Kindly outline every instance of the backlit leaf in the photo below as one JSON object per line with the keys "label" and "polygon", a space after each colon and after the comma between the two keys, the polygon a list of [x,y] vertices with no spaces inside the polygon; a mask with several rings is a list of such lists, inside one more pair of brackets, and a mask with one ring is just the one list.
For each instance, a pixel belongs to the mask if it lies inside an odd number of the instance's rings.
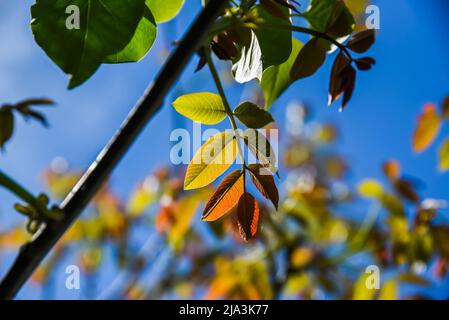
{"label": "backlit leaf", "polygon": [[175,17],[179,12],[184,4],[184,0],[147,0],[146,2],[152,13],[157,23],[167,22]]}
{"label": "backlit leaf", "polygon": [[276,209],[278,208],[279,194],[273,177],[270,171],[259,164],[252,164],[248,166],[250,174],[252,180],[254,184],[264,197],[268,199],[272,202]]}
{"label": "backlit leaf", "polygon": [[399,298],[398,293],[398,283],[396,279],[392,279],[392,280],[387,281],[383,286],[379,294],[379,299],[382,300],[396,300]]}
{"label": "backlit leaf", "polygon": [[225,119],[226,115],[225,107],[221,98],[219,95],[207,92],[202,92],[200,93],[194,93],[181,96],[175,100],[172,104],[177,111],[184,116],[192,120],[200,123],[209,125],[216,124]]}
{"label": "backlit leaf", "polygon": [[303,43],[293,38],[293,45],[291,54],[287,61],[277,66],[272,66],[267,69],[263,72],[262,79],[260,84],[262,88],[265,98],[265,108],[268,109],[272,104],[294,81],[290,75],[292,67],[300,51],[303,47]]}
{"label": "backlit leaf", "polygon": [[259,211],[259,206],[256,199],[250,194],[246,192],[247,193],[242,194],[238,202],[237,212],[239,227],[241,234],[242,238],[246,241],[252,238],[256,235],[258,229],[260,212]]}
{"label": "backlit leaf", "polygon": [[214,221],[220,218],[231,210],[238,202],[240,198],[244,191],[244,185],[243,172],[240,170],[233,172],[226,177],[222,182],[216,191],[209,200],[207,204],[203,213],[202,220],[207,221]]}
{"label": "backlit leaf", "polygon": [[258,131],[254,129],[248,129],[243,133],[245,143],[250,151],[262,165],[268,169],[273,173],[277,173],[276,155],[270,143],[264,135]]}
{"label": "backlit leaf", "polygon": [[228,169],[236,159],[237,153],[237,144],[234,132],[222,132],[214,135],[199,149],[188,166],[184,183],[184,189],[186,190],[200,188],[208,185],[211,183]]}
{"label": "backlit leaf", "polygon": [[361,182],[358,187],[358,191],[361,196],[368,198],[376,198],[381,197],[384,192],[383,188],[381,184],[375,180],[371,179],[369,179]]}
{"label": "backlit leaf", "polygon": [[441,119],[436,110],[436,106],[433,104],[427,104],[424,108],[423,112],[418,118],[418,123],[415,129],[413,137],[413,148],[415,152],[420,152],[424,150],[430,146],[433,142],[437,136],[440,130],[441,124]]}
{"label": "backlit leaf", "polygon": [[354,18],[342,1],[336,0],[312,0],[308,10],[304,13],[304,17],[308,20],[313,29],[323,32],[331,31],[331,35],[334,37],[341,37],[351,33],[355,25]]}
{"label": "backlit leaf", "polygon": [[445,171],[449,170],[449,139],[446,139],[442,144],[440,147],[439,152],[439,168],[441,171]]}
{"label": "backlit leaf", "polygon": [[[36,41],[53,61],[66,73],[70,75],[69,88],[73,88],[85,82],[98,68],[107,56],[122,51],[131,40],[144,13],[145,5],[145,0],[122,1],[110,0],[95,1],[91,0],[73,0],[51,1],[38,0],[31,8],[31,14],[32,18],[31,27]],[[80,28],[67,28],[66,21],[69,17],[65,10],[72,5],[79,9]]]}
{"label": "backlit leaf", "polygon": [[259,108],[256,104],[249,102],[244,102],[237,107],[234,111],[234,113],[239,120],[249,128],[257,129],[261,128],[274,121],[274,120],[271,114],[263,109]]}

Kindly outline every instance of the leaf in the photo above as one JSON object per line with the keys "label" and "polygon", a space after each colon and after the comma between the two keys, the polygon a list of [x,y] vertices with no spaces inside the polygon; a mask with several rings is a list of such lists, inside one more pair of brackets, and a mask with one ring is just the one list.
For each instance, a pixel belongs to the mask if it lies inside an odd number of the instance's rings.
{"label": "leaf", "polygon": [[354,284],[352,295],[352,299],[355,300],[373,300],[375,296],[376,292],[376,290],[374,289],[368,288],[367,284],[368,278],[370,274],[363,272],[360,276],[356,281]]}
{"label": "leaf", "polygon": [[322,45],[318,38],[312,38],[301,50],[298,55],[294,63],[290,73],[290,77],[295,80],[304,78],[312,75],[321,67],[325,60],[326,56],[326,49]]}
{"label": "leaf", "polygon": [[354,18],[342,1],[338,0],[312,0],[308,10],[303,15],[308,21],[312,27],[314,29],[321,32],[328,32],[334,37],[341,37],[350,34],[354,28],[355,24]]}
{"label": "leaf", "polygon": [[212,125],[220,122],[226,118],[226,112],[225,107],[221,98],[219,95],[207,92],[203,92],[199,93],[194,93],[181,96],[172,103],[173,107],[182,115],[194,121],[204,124]]}
{"label": "leaf", "polygon": [[257,129],[261,128],[274,121],[272,115],[268,112],[260,108],[256,104],[249,102],[244,102],[237,107],[234,111],[234,113],[239,120],[249,128]]}
{"label": "leaf", "polygon": [[157,35],[157,28],[156,23],[151,11],[148,7],[151,0],[146,0],[146,5],[144,9],[144,13],[141,19],[131,40],[124,49],[119,52],[109,56],[105,59],[104,63],[116,63],[137,62],[141,60],[149,51],[153,45]]}
{"label": "leaf", "polygon": [[161,23],[169,21],[178,15],[184,3],[184,0],[146,0],[147,5],[153,14],[157,23]]}
{"label": "leaf", "polygon": [[415,152],[422,152],[431,145],[437,136],[440,130],[441,124],[441,119],[436,110],[436,106],[433,104],[427,104],[421,114],[418,118],[418,123],[413,135],[413,148]]}
{"label": "leaf", "polygon": [[269,171],[260,164],[252,164],[248,166],[248,167],[252,181],[256,187],[266,199],[269,199],[273,204],[276,209],[278,208],[279,196],[278,190],[274,181],[274,179],[270,171]]}
{"label": "leaf", "polygon": [[368,29],[363,31],[362,31],[352,36],[347,45],[348,48],[353,51],[359,53],[363,53],[367,51],[372,46],[375,41],[375,30],[373,29]]}
{"label": "leaf", "polygon": [[270,172],[275,173],[277,172],[276,159],[276,155],[271,145],[264,135],[258,131],[253,129],[248,129],[243,133],[244,141],[250,151],[263,166],[270,170]]}
{"label": "leaf", "polygon": [[362,196],[368,198],[378,198],[382,196],[384,192],[382,185],[380,183],[373,179],[368,179],[361,182],[358,187],[358,193]]}
{"label": "leaf", "polygon": [[[285,62],[291,54],[292,48],[292,31],[284,28],[270,28],[261,26],[253,30],[256,36],[261,49],[262,57],[263,70],[265,70],[271,66],[279,65]],[[284,14],[284,18],[275,17],[269,13],[260,6],[255,6],[252,10],[252,12],[256,12],[259,19],[263,20],[263,23],[273,25],[291,25],[291,22],[289,18],[289,9],[284,7],[283,8],[279,7]]]}
{"label": "leaf", "polygon": [[237,210],[238,222],[241,235],[244,240],[247,241],[252,238],[256,235],[258,228],[260,211],[259,213],[259,206],[256,199],[249,193],[245,192],[241,196],[238,202]]}
{"label": "leaf", "polygon": [[251,30],[251,39],[250,43],[243,46],[241,50],[240,60],[233,64],[232,70],[233,70],[235,80],[239,83],[245,83],[250,81],[254,79],[261,79],[263,70],[262,56],[262,52],[260,47],[259,42],[254,32]]}
{"label": "leaf", "polygon": [[294,38],[293,37],[293,45],[291,54],[287,61],[277,66],[272,66],[267,69],[263,72],[262,79],[260,84],[264,94],[265,98],[265,108],[268,109],[273,103],[294,81],[290,76],[291,70],[294,63],[300,51],[303,47],[303,43]]}
{"label": "leaf", "polygon": [[342,71],[346,69],[350,64],[350,60],[341,51],[337,56],[333,64],[330,80],[329,91],[329,100],[328,105],[330,105],[340,97],[344,89],[344,79],[342,76]]}
{"label": "leaf", "polygon": [[388,178],[391,181],[395,181],[399,179],[401,171],[400,163],[394,160],[389,160],[384,163],[382,168],[384,173]]}
{"label": "leaf", "polygon": [[4,149],[5,144],[12,136],[14,128],[14,117],[11,110],[9,109],[0,109],[0,149]]}
{"label": "leaf", "polygon": [[375,59],[374,59],[370,57],[363,57],[365,58],[360,58],[355,60],[356,65],[359,70],[364,71],[370,70],[375,63],[376,63]]}
{"label": "leaf", "polygon": [[211,183],[228,169],[235,160],[237,155],[237,144],[234,132],[222,132],[214,135],[199,149],[188,166],[184,183],[184,189],[187,190],[199,188],[209,185]]}
{"label": "leaf", "polygon": [[379,299],[382,300],[396,300],[399,298],[398,289],[398,284],[397,280],[393,279],[388,281],[383,285],[383,286],[379,294]]}
{"label": "leaf", "polygon": [[[145,6],[145,0],[122,1],[110,0],[95,1],[91,0],[72,0],[52,1],[38,0],[31,8],[32,21],[31,26],[36,42],[57,65],[66,73],[70,75],[69,88],[73,88],[85,82],[98,68],[107,56],[119,52],[130,42],[143,15]],[[67,29],[66,21],[69,17],[65,10],[72,5],[79,7],[80,29]]]}
{"label": "leaf", "polygon": [[343,98],[342,105],[340,109],[340,111],[344,110],[352,97],[355,88],[356,78],[356,71],[352,65],[349,65],[348,67],[344,69],[342,76],[343,80]]}
{"label": "leaf", "polygon": [[244,191],[244,182],[243,173],[241,170],[237,170],[228,175],[222,182],[216,191],[212,196],[207,203],[203,213],[202,220],[207,221],[214,221],[220,218],[227,213],[236,205]]}
{"label": "leaf", "polygon": [[445,171],[449,170],[449,139],[446,139],[442,144],[440,147],[439,152],[439,168],[441,171]]}

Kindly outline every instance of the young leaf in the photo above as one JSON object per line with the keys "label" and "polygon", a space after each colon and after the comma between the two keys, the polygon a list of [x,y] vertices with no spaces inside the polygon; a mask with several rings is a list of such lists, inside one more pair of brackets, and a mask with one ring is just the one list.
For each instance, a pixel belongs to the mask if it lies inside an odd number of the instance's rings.
{"label": "young leaf", "polygon": [[150,9],[154,16],[157,23],[161,23],[166,22],[174,18],[179,12],[184,4],[184,0],[146,0],[147,5]]}
{"label": "young leaf", "polygon": [[277,172],[276,160],[276,156],[269,142],[263,134],[256,130],[252,129],[248,129],[243,133],[244,141],[250,151],[263,166],[270,170],[270,172],[275,173]]}
{"label": "young leaf", "polygon": [[342,93],[344,89],[344,79],[342,76],[342,71],[346,69],[350,65],[350,61],[342,51],[337,56],[333,64],[330,80],[329,91],[329,100],[328,105],[330,105],[339,98]]}
{"label": "young leaf", "polygon": [[225,119],[226,115],[225,107],[221,98],[219,95],[207,92],[203,92],[199,93],[194,93],[181,96],[172,103],[173,107],[182,115],[194,121],[204,124],[212,125],[220,122]]}
{"label": "young leaf", "polygon": [[148,7],[149,0],[146,1],[147,4],[144,9],[144,13],[141,19],[131,40],[124,49],[107,57],[104,62],[107,63],[118,63],[135,62],[139,61],[146,55],[153,45],[157,35],[157,30],[156,23],[151,11]]}
{"label": "young leaf", "polygon": [[228,175],[222,182],[216,191],[212,196],[207,203],[202,216],[202,220],[207,221],[214,221],[220,218],[231,210],[239,200],[244,191],[244,184],[243,173],[241,170],[237,170]]}
{"label": "young leaf", "polygon": [[415,152],[421,152],[431,145],[437,136],[440,130],[441,124],[441,119],[436,110],[436,106],[433,104],[427,104],[424,108],[423,112],[418,118],[418,123],[413,135],[413,148]]}
{"label": "young leaf", "polygon": [[268,199],[272,202],[276,209],[278,208],[279,194],[271,172],[270,172],[260,164],[252,164],[248,166],[248,167],[252,181],[256,187],[266,199]]}
{"label": "young leaf", "polygon": [[238,202],[237,210],[238,222],[241,235],[244,240],[247,241],[252,238],[256,235],[258,228],[260,211],[259,213],[259,206],[256,199],[248,192],[242,194]]}
{"label": "young leaf", "polygon": [[293,45],[291,54],[287,61],[277,66],[272,66],[267,69],[263,72],[262,79],[260,84],[264,94],[265,98],[265,108],[268,109],[273,103],[295,80],[290,77],[291,70],[296,59],[300,51],[303,47],[303,43],[293,38]]}
{"label": "young leaf", "polygon": [[358,53],[363,53],[367,51],[373,44],[375,41],[375,30],[373,29],[369,29],[362,31],[353,35],[349,42],[348,43],[347,47],[351,50]]}
{"label": "young leaf", "polygon": [[234,113],[239,120],[249,128],[257,129],[261,128],[274,121],[273,117],[269,112],[264,110],[260,108],[255,104],[250,102],[244,102],[237,107],[234,111]]}
{"label": "young leaf", "polygon": [[211,183],[228,169],[236,159],[237,155],[237,144],[234,132],[222,132],[214,135],[199,149],[188,166],[184,183],[184,189],[187,190],[199,188],[209,185]]}
{"label": "young leaf", "polygon": [[240,83],[245,83],[250,81],[254,79],[261,79],[262,77],[263,66],[262,59],[262,52],[260,47],[259,42],[254,32],[251,30],[251,40],[249,44],[242,46],[240,60],[235,63],[232,68],[234,75],[236,81]]}
{"label": "young leaf", "polygon": [[0,109],[0,149],[4,149],[5,144],[12,136],[14,128],[14,117],[11,110],[9,109]]}
{"label": "young leaf", "polygon": [[[66,73],[70,75],[69,88],[73,88],[85,82],[98,68],[107,56],[119,52],[131,41],[139,22],[144,14],[145,0],[126,1],[104,0],[100,1],[84,0],[50,1],[38,0],[31,8],[31,14],[32,18],[31,27],[36,41],[52,60]],[[69,21],[66,12],[70,5],[79,10],[79,24],[68,25]]]}
{"label": "young leaf", "polygon": [[442,144],[440,147],[439,152],[439,168],[441,171],[445,171],[449,170],[449,139],[446,139]]}
{"label": "young leaf", "polygon": [[318,38],[313,38],[302,48],[297,57],[294,63],[290,73],[290,77],[295,80],[311,76],[321,67],[325,60],[326,54],[326,49],[322,45]]}

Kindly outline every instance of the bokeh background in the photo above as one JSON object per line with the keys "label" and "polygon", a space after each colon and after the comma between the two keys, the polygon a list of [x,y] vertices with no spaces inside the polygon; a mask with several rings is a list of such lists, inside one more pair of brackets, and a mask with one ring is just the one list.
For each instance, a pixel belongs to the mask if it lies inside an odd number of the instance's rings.
{"label": "bokeh background", "polygon": [[[338,149],[351,165],[350,184],[355,185],[363,178],[372,177],[384,180],[380,167],[383,161],[393,158],[399,160],[404,170],[423,181],[421,194],[440,199],[449,199],[449,175],[438,172],[436,158],[438,142],[425,153],[417,155],[411,149],[411,139],[417,116],[426,102],[438,102],[449,93],[449,69],[447,33],[449,29],[449,7],[446,0],[421,1],[415,0],[371,1],[381,8],[381,25],[377,41],[370,53],[378,62],[371,72],[359,75],[355,95],[347,109],[340,114],[336,108],[327,108],[327,87],[331,64],[330,58],[321,70],[312,77],[298,82],[273,105],[272,111],[280,129],[285,126],[286,106],[294,100],[310,106],[313,119],[334,123],[339,129],[342,138],[338,144]],[[134,103],[154,77],[173,47],[171,43],[180,38],[200,8],[200,0],[187,0],[178,18],[159,27],[156,45],[144,60],[136,64],[103,66],[85,85],[68,92],[66,77],[34,42],[29,26],[31,0],[21,1],[0,0],[0,103],[15,102],[28,97],[48,97],[57,102],[57,106],[45,111],[51,128],[45,129],[35,122],[27,123],[18,118],[15,134],[12,141],[0,155],[0,168],[36,193],[46,189],[41,174],[52,165],[61,165],[63,158],[73,169],[80,170],[88,166],[114,133]],[[184,127],[190,130],[192,124],[175,113],[170,104],[181,92],[202,91],[215,91],[206,69],[198,73],[193,73],[197,61],[196,57],[167,99],[157,117],[149,124],[115,171],[111,181],[111,187],[117,195],[126,198],[143,177],[159,167],[170,164],[170,132],[175,128]],[[15,199],[5,190],[0,190],[0,232],[4,232],[25,220],[11,209]],[[103,290],[117,278],[119,271],[106,255],[105,266],[97,278],[94,298],[108,297]],[[83,299],[87,297],[85,292],[65,290],[65,275],[63,266],[55,270],[53,298]],[[171,254],[164,250],[155,261],[145,283],[156,282],[158,273],[164,272],[164,259]],[[245,86],[232,85],[227,88],[232,105],[237,105],[253,84]],[[14,258],[14,250],[2,250],[0,257],[0,275],[4,275]],[[17,297],[22,299],[42,297],[41,288],[28,283]],[[429,289],[430,294],[437,298],[449,297],[449,280]],[[201,229],[201,222],[198,216],[194,226]],[[140,235],[142,246],[149,235]],[[449,132],[446,127],[441,136],[446,136]],[[447,220],[447,209],[442,216]]]}

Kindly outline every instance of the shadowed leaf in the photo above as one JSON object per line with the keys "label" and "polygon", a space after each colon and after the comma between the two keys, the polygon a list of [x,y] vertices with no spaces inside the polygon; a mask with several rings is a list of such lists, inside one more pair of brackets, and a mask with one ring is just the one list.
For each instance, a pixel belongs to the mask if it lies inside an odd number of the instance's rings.
{"label": "shadowed leaf", "polygon": [[237,107],[234,111],[234,113],[240,121],[244,124],[249,128],[257,129],[261,128],[274,121],[272,115],[267,111],[258,107],[256,104],[249,102],[244,102]]}
{"label": "shadowed leaf", "polygon": [[325,60],[326,54],[326,49],[322,45],[318,38],[313,38],[302,48],[297,57],[294,63],[290,73],[290,77],[295,80],[311,76],[321,67]]}
{"label": "shadowed leaf", "polygon": [[353,35],[348,43],[347,47],[351,50],[358,53],[363,53],[367,51],[373,44],[375,41],[375,30],[373,29],[369,29],[360,32]]}
{"label": "shadowed leaf", "polygon": [[250,194],[246,192],[247,193],[242,194],[238,202],[237,212],[238,218],[238,222],[241,235],[244,240],[247,241],[252,238],[256,235],[258,228],[260,211],[259,213],[259,206],[256,199]]}
{"label": "shadowed leaf", "polygon": [[271,172],[259,164],[252,164],[248,166],[250,174],[252,180],[254,184],[264,197],[270,200],[273,204],[276,209],[278,208],[279,194]]}

